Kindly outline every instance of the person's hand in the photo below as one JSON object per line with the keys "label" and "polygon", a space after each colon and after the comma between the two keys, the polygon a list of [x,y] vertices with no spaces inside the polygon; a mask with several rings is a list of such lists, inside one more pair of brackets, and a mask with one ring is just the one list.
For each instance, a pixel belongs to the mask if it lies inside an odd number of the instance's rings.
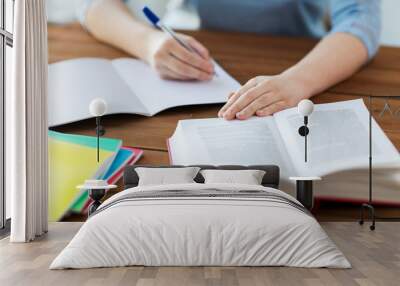
{"label": "person's hand", "polygon": [[227,102],[218,113],[218,116],[227,120],[238,119],[242,120],[247,119],[254,115],[261,116],[268,116],[285,109],[296,106],[301,100],[311,96],[307,90],[306,85],[299,81],[284,74],[273,76],[258,76],[250,80],[236,92],[231,94]]}
{"label": "person's hand", "polygon": [[208,50],[200,43],[190,36],[179,34],[177,36],[199,53],[192,53],[182,46],[168,34],[157,31],[150,36],[145,60],[159,73],[161,77],[168,79],[181,80],[210,80],[213,76],[214,72],[214,68],[210,58]]}

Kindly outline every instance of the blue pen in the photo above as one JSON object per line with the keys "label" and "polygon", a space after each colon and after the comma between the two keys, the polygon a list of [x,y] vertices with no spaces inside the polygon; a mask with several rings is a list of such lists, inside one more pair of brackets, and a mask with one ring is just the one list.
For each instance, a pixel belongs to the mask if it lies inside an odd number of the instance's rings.
{"label": "blue pen", "polygon": [[142,11],[150,22],[157,28],[159,28],[164,32],[168,34],[174,39],[182,46],[192,53],[195,53],[201,57],[202,57],[200,53],[182,40],[177,36],[173,30],[166,26],[161,22],[159,17],[149,8],[145,6]]}

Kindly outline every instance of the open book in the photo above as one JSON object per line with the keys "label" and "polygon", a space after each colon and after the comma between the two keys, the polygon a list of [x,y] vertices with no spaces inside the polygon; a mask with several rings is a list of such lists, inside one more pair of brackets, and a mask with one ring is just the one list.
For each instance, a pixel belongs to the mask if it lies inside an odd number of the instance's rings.
{"label": "open book", "polygon": [[[227,121],[218,118],[208,119],[185,120],[179,121],[176,131],[168,141],[171,163],[176,164],[213,164],[217,165],[230,164],[250,165],[255,164],[277,164],[281,170],[281,188],[290,193],[294,192],[293,182],[287,180],[291,176],[323,176],[322,181],[316,183],[315,189],[317,197],[353,200],[365,200],[368,196],[369,135],[368,130],[369,112],[361,99],[336,103],[315,105],[315,110],[309,118],[310,135],[308,137],[308,162],[304,163],[304,138],[298,134],[298,128],[303,124],[303,119],[294,108],[279,112],[273,116],[261,118],[254,118],[244,121]],[[400,203],[400,157],[398,152],[377,123],[373,121],[372,129],[373,139],[374,193],[376,201]]]}
{"label": "open book", "polygon": [[234,91],[240,87],[239,83],[223,70],[219,65],[215,64],[217,75],[211,81],[205,82],[192,81],[186,82],[161,79],[157,73],[142,61],[129,58],[124,58],[113,60],[94,58],[80,58],[57,63],[49,65],[49,96],[48,100],[49,122],[50,127],[85,119],[91,117],[88,110],[90,101],[95,98],[103,98],[108,104],[108,114],[121,113],[130,113],[151,116],[163,110],[173,107],[187,105],[218,103],[225,102],[230,92]]}

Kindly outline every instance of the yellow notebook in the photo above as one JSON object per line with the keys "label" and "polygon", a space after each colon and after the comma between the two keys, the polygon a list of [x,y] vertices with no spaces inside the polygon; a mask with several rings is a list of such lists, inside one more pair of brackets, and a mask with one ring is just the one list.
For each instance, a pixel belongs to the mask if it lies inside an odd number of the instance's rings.
{"label": "yellow notebook", "polygon": [[59,221],[79,197],[80,193],[76,186],[83,183],[87,179],[94,179],[101,178],[108,169],[115,157],[122,144],[121,140],[106,138],[100,138],[100,159],[97,163],[97,141],[96,137],[58,133],[59,132],[49,131],[49,221]]}

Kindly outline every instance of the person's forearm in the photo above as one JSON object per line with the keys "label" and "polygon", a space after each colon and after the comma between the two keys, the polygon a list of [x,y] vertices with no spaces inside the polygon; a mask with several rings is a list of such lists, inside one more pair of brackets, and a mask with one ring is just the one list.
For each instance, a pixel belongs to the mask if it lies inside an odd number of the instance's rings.
{"label": "person's forearm", "polygon": [[86,25],[88,29],[97,39],[121,49],[133,55],[143,59],[148,51],[147,42],[150,35],[158,31],[138,21],[129,11],[125,4],[118,0],[101,0],[92,4],[87,14],[86,21]]}
{"label": "person's forearm", "polygon": [[326,37],[317,44],[318,45],[298,63],[283,73],[287,78],[301,81],[306,90],[306,94],[310,97],[319,93],[344,80],[353,74],[368,61],[368,53],[366,48],[360,40],[350,34],[342,33],[336,33]]}

